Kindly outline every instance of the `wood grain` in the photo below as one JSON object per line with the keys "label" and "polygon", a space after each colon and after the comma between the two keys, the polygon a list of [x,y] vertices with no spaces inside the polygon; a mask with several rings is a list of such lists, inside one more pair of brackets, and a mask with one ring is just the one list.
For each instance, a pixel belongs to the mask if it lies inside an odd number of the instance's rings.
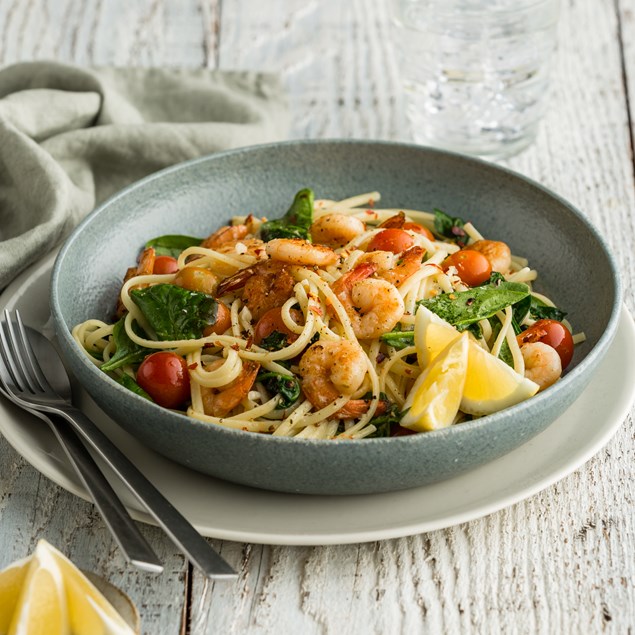
{"label": "wood grain", "polygon": [[[481,520],[414,537],[357,545],[322,547],[277,547],[212,541],[231,562],[240,562],[240,579],[233,585],[209,583],[191,570],[155,528],[143,530],[169,565],[161,579],[139,574],[126,567],[92,506],[66,493],[33,470],[4,441],[0,442],[0,566],[29,553],[39,537],[46,537],[82,565],[120,584],[139,604],[146,633],[460,633],[625,633],[635,629],[635,516],[633,412],[611,443],[582,469],[530,499]],[[382,0],[269,0],[256,4],[247,0],[186,2],[162,1],[0,0],[0,64],[45,57],[82,64],[201,66],[280,71],[289,95],[295,137],[343,137],[409,139],[395,58],[390,44],[388,8]],[[535,144],[507,165],[550,187],[578,206],[602,231],[624,275],[625,302],[635,312],[635,256],[630,237],[635,235],[634,163],[632,142],[635,95],[635,11],[630,0],[571,0],[563,3],[550,107]]]}

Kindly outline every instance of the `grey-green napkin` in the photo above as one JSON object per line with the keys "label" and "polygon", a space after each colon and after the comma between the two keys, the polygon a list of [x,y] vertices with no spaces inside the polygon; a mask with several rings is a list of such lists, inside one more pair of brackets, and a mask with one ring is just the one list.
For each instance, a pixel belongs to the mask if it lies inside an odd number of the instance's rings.
{"label": "grey-green napkin", "polygon": [[33,62],[14,65],[0,71],[0,290],[20,271],[46,254],[95,206],[128,184],[169,165],[221,150],[281,139],[287,135],[288,117],[281,88],[275,76],[257,73],[202,70],[135,69],[113,68],[88,69],[50,62]]}

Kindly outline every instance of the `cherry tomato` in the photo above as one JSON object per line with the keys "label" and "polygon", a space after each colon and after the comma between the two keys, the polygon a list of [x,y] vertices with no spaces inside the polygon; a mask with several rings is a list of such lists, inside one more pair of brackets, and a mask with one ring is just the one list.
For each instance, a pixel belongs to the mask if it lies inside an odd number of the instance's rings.
{"label": "cherry tomato", "polygon": [[152,354],[145,358],[139,367],[136,378],[138,385],[147,392],[157,404],[166,408],[177,408],[187,401],[190,395],[190,380],[187,365],[184,358],[172,352],[161,351]]}
{"label": "cherry tomato", "polygon": [[567,327],[559,321],[548,319],[541,319],[528,328],[517,336],[517,340],[520,346],[526,343],[541,342],[550,346],[555,349],[560,356],[563,370],[568,366],[572,359],[574,348],[574,344],[572,336]]}
{"label": "cherry tomato", "polygon": [[472,287],[480,285],[490,277],[491,271],[491,266],[488,260],[482,253],[468,249],[463,249],[449,256],[443,261],[442,266],[443,270],[447,271],[450,266],[456,267],[458,277],[467,285]]}
{"label": "cherry tomato", "polygon": [[412,231],[423,235],[430,240],[435,241],[434,236],[430,230],[423,226],[417,223],[411,222],[405,222],[402,228],[406,230]]}
{"label": "cherry tomato", "polygon": [[401,229],[392,228],[388,228],[374,235],[368,247],[367,251],[389,251],[396,254],[399,254],[413,246],[414,240],[407,232]]}
{"label": "cherry tomato", "polygon": [[[254,328],[254,343],[258,345],[267,337],[274,332],[278,332],[287,336],[287,344],[294,342],[299,336],[288,329],[281,316],[281,308],[277,307],[269,310],[260,318]],[[302,313],[292,308],[290,312],[294,320],[299,324],[302,322]]]}
{"label": "cherry tomato", "polygon": [[169,274],[174,273],[178,271],[177,260],[170,256],[159,256],[155,258],[153,269],[153,274]]}
{"label": "cherry tomato", "polygon": [[189,290],[214,295],[218,285],[218,281],[216,277],[210,270],[203,267],[195,266],[188,266],[179,271],[177,275],[174,279],[173,284],[177,285]]}
{"label": "cherry tomato", "polygon": [[231,314],[229,309],[223,302],[218,302],[216,321],[212,324],[204,328],[203,333],[204,336],[208,336],[214,333],[219,335],[225,333],[231,326]]}

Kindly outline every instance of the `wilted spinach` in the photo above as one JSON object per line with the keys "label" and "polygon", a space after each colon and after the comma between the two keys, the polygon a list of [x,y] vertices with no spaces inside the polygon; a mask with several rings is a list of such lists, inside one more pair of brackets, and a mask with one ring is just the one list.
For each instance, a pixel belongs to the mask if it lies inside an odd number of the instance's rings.
{"label": "wilted spinach", "polygon": [[[114,326],[113,331],[113,337],[116,349],[114,355],[105,363],[100,367],[103,371],[108,372],[126,365],[139,363],[148,355],[154,351],[141,346],[132,341],[127,334],[124,325],[125,318],[121,318]],[[137,334],[145,336],[145,334],[140,333],[141,329],[135,324],[133,328]]]}
{"label": "wilted spinach", "polygon": [[218,305],[215,299],[206,294],[188,290],[178,286],[167,284],[159,284],[141,289],[133,289],[130,293],[132,299],[137,305],[160,340],[197,339],[201,337],[204,328],[216,322]]}
{"label": "wilted spinach", "polygon": [[309,240],[309,229],[313,221],[314,192],[310,189],[306,188],[297,193],[291,206],[284,216],[280,219],[267,221],[262,224],[260,230],[260,237],[265,241],[269,241],[276,238],[299,238]]}
{"label": "wilted spinach", "polygon": [[417,305],[422,305],[438,315],[443,319],[456,327],[460,331],[465,330],[469,325],[492,316],[499,311],[509,306],[521,301],[529,295],[529,288],[526,284],[510,282],[496,282],[496,283],[473,288],[467,291],[447,293],[431,298],[418,301]]}
{"label": "wilted spinach", "polygon": [[117,380],[121,385],[138,395],[150,401],[153,401],[149,394],[139,386],[137,382],[131,377],[125,373]]}
{"label": "wilted spinach", "polygon": [[300,382],[295,376],[266,371],[258,374],[257,380],[261,382],[269,393],[273,395],[280,395],[280,400],[276,407],[278,410],[288,408],[296,402],[300,395]]}
{"label": "wilted spinach", "polygon": [[203,239],[184,235],[165,235],[153,239],[147,242],[145,248],[153,247],[157,256],[167,255],[176,258],[188,247],[200,245]]}
{"label": "wilted spinach", "polygon": [[439,209],[434,209],[434,228],[437,235],[451,240],[455,242],[461,247],[465,245],[467,241],[467,235],[464,229],[465,221],[459,217],[452,217]]}
{"label": "wilted spinach", "polygon": [[414,331],[403,331],[396,329],[395,330],[380,335],[379,339],[398,350],[401,350],[409,346],[414,346]]}

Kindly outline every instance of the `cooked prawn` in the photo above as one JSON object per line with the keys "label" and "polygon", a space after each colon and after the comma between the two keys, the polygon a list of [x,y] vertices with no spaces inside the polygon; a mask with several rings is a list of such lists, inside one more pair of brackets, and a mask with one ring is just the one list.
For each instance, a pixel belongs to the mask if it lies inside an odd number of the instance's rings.
{"label": "cooked prawn", "polygon": [[218,249],[224,245],[233,244],[249,235],[249,227],[245,224],[236,225],[224,226],[209,236],[201,243],[201,247],[209,249]]}
{"label": "cooked prawn", "polygon": [[339,258],[337,254],[330,248],[322,245],[312,244],[305,240],[299,239],[285,239],[277,238],[266,243],[266,250],[271,259],[288,264],[310,266],[326,267],[335,264]]}
{"label": "cooked prawn", "polygon": [[331,213],[320,217],[315,220],[311,226],[310,230],[312,239],[316,243],[338,247],[342,247],[351,241],[351,240],[365,231],[365,224],[359,219],[355,217],[338,213]]}
{"label": "cooked prawn", "polygon": [[422,247],[415,246],[400,254],[395,254],[388,251],[375,251],[367,253],[359,259],[359,263],[368,262],[376,265],[376,275],[382,279],[385,280],[398,287],[412,275],[421,269],[422,262],[426,252]]}
{"label": "cooked prawn", "polygon": [[[201,387],[201,396],[205,414],[217,417],[226,417],[247,396],[256,379],[260,366],[258,363],[250,361],[244,361],[242,369],[238,377],[226,385],[218,388]],[[212,371],[225,362],[223,360],[218,360],[206,366],[206,370]]]}
{"label": "cooked prawn", "polygon": [[508,273],[511,268],[511,251],[509,247],[506,243],[500,241],[486,240],[479,240],[467,246],[467,249],[477,251],[483,254],[489,262],[492,270],[504,274]]}
{"label": "cooked prawn", "polygon": [[[156,255],[155,249],[153,247],[149,247],[142,252],[139,257],[137,266],[128,268],[124,277],[123,284],[124,284],[133,277],[144,275],[151,275],[153,272]],[[127,311],[119,295],[115,313],[117,318],[121,318]]]}
{"label": "cooked prawn", "polygon": [[393,329],[402,317],[405,309],[403,300],[397,288],[386,280],[370,278],[376,270],[375,264],[367,263],[361,263],[333,283],[332,289],[342,304],[352,325],[356,337],[363,339],[375,338]]}
{"label": "cooked prawn", "polygon": [[[299,372],[302,377],[301,387],[304,394],[314,407],[318,409],[324,408],[341,396],[351,395],[360,388],[366,375],[367,367],[366,356],[360,346],[346,340],[336,341],[316,342],[307,349],[300,360]],[[332,417],[337,419],[358,418],[368,411],[370,400],[356,399],[350,401]]]}
{"label": "cooked prawn", "polygon": [[540,386],[539,391],[543,390],[555,383],[560,377],[562,373],[562,366],[560,356],[554,348],[542,342],[534,342],[525,344],[520,348],[525,364],[525,376]]}
{"label": "cooked prawn", "polygon": [[221,282],[218,287],[217,296],[221,297],[225,294],[243,288],[243,301],[251,313],[253,319],[257,320],[269,310],[281,306],[292,296],[295,282],[286,265],[272,260],[267,260],[241,270]]}

